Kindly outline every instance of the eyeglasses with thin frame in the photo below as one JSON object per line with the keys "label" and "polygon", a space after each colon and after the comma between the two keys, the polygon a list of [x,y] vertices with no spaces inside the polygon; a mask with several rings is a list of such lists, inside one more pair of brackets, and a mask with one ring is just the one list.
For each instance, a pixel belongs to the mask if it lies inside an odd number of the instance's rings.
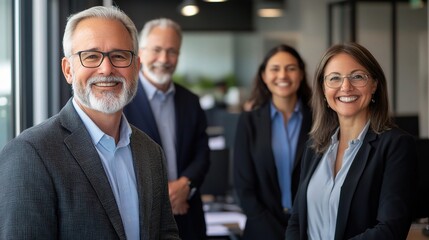
{"label": "eyeglasses with thin frame", "polygon": [[99,67],[102,63],[105,57],[107,56],[112,65],[117,68],[126,68],[130,66],[132,62],[135,55],[134,51],[126,50],[115,50],[108,52],[104,52],[92,50],[86,50],[80,51],[72,55],[78,55],[81,63],[83,67],[90,68],[95,68]]}
{"label": "eyeglasses with thin frame", "polygon": [[148,50],[149,50],[152,55],[158,56],[163,52],[165,51],[168,57],[177,57],[179,55],[179,51],[176,51],[178,50],[172,48],[164,49],[160,47],[155,47],[153,48],[144,48]]}
{"label": "eyeglasses with thin frame", "polygon": [[349,81],[352,86],[357,87],[363,87],[367,84],[370,77],[370,75],[364,72],[360,71],[345,75],[341,75],[337,73],[331,73],[325,76],[324,80],[327,86],[331,88],[338,88],[342,86],[344,79],[344,78],[348,78]]}

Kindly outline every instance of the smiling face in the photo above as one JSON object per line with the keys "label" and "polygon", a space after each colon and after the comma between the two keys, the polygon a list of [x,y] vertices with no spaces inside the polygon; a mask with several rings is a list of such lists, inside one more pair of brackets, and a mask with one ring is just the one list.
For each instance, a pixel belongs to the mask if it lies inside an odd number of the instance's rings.
{"label": "smiling face", "polygon": [[294,56],[287,52],[282,51],[277,53],[271,57],[268,61],[265,69],[262,73],[262,78],[269,90],[272,94],[273,101],[283,100],[290,98],[295,98],[300,85],[303,78],[303,74],[302,70],[298,67],[298,60]]}
{"label": "smiling face", "polygon": [[139,50],[139,54],[143,67],[143,72],[146,78],[154,85],[158,88],[164,90],[168,89],[169,84],[176,67],[178,60],[181,41],[180,37],[174,28],[168,27],[154,27],[147,37],[147,43],[145,47]]}
{"label": "smiling face", "polygon": [[[344,78],[343,82],[339,88],[332,88],[328,87],[325,80],[323,86],[325,97],[330,108],[336,112],[340,121],[343,119],[352,119],[365,122],[369,119],[369,105],[371,102],[372,96],[377,88],[377,82],[370,76],[366,85],[361,87],[356,87],[351,84],[349,78]],[[324,71],[325,76],[329,74],[334,73],[344,76],[352,73],[361,72],[368,73],[368,71],[353,58],[349,54],[341,53],[332,57],[327,64]]]}
{"label": "smiling face", "polygon": [[[96,111],[109,114],[119,112],[132,98],[135,94],[137,87],[138,71],[140,67],[139,59],[134,58],[130,66],[125,68],[117,68],[112,65],[108,57],[106,56],[100,66],[95,68],[87,68],[82,65],[77,54],[70,57],[64,57],[62,61],[62,67],[64,75],[68,83],[72,85],[74,92],[74,98],[84,109],[88,114],[92,111]],[[89,18],[81,21],[77,25],[72,38],[72,53],[85,50],[94,50],[104,52],[108,52],[114,50],[132,50],[133,46],[131,36],[120,21],[100,18]]]}

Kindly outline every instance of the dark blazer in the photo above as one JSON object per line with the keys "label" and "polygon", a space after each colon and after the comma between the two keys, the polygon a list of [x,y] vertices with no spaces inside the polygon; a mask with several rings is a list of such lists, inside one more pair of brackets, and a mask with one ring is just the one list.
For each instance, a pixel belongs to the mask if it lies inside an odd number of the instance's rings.
{"label": "dark blazer", "polygon": [[[125,232],[115,198],[96,149],[89,134],[70,100],[59,113],[44,122],[25,131],[6,145],[0,154],[0,239],[125,239]],[[131,144],[139,201],[141,239],[151,240],[160,239],[179,239],[178,231],[173,218],[169,201],[166,168],[163,164],[163,150],[145,134],[132,126]]]}
{"label": "dark blazer", "polygon": [[[205,114],[199,103],[199,98],[188,90],[175,83],[175,91],[174,100],[176,119],[176,138],[177,167],[178,177],[183,176],[188,177],[197,188],[201,186],[209,167],[209,156],[208,137],[206,133],[207,122]],[[162,145],[156,122],[155,121],[148,98],[140,80],[136,97],[125,107],[124,112],[128,121],[146,133],[159,144]],[[181,238],[186,240],[195,239],[200,240],[205,238],[206,228],[203,210],[199,190],[189,201],[190,208],[187,215],[179,215],[175,216]]]}
{"label": "dark blazer", "polygon": [[[284,213],[281,200],[282,198],[273,152],[272,154],[270,103],[267,103],[260,108],[250,112],[243,112],[240,117],[238,122],[234,150],[234,186],[242,208],[247,217],[246,225],[243,235],[243,239],[268,239],[273,240],[280,239],[284,239],[288,218]],[[299,182],[300,166],[300,161],[306,140],[311,127],[312,121],[311,111],[307,105],[303,104],[303,119],[298,141],[292,176],[292,200],[296,192]]]}
{"label": "dark blazer", "polygon": [[[412,200],[414,192],[414,180],[416,161],[416,153],[415,142],[412,136],[406,134],[400,130],[394,128],[378,135],[369,129],[362,145],[353,161],[342,187],[338,209],[335,236],[336,240],[348,239],[383,240],[406,239],[412,219]],[[312,149],[307,148],[303,156],[301,180],[293,211],[286,234],[286,239],[290,240],[297,239],[303,240],[308,239],[307,232],[307,187],[313,173],[321,160],[322,155],[316,154]]]}

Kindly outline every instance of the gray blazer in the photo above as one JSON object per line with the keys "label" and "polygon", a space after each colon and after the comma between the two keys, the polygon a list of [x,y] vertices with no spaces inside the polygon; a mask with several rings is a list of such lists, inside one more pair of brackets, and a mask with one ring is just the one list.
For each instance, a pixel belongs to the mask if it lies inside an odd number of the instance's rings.
{"label": "gray blazer", "polygon": [[[88,132],[73,106],[70,100],[60,113],[40,124],[25,131],[5,146],[0,153],[0,239],[125,239],[125,232],[115,199],[100,159]],[[141,239],[179,239],[177,227],[173,217],[169,200],[166,172],[163,153],[160,147],[140,130],[132,126],[131,146],[138,191]]]}

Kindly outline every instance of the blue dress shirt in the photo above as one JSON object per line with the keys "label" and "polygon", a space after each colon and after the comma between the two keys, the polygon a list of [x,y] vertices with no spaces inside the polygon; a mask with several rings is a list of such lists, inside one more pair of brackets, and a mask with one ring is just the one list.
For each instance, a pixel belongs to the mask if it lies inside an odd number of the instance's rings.
{"label": "blue dress shirt", "polygon": [[165,93],[159,90],[155,87],[145,78],[140,71],[140,79],[142,83],[144,89],[148,97],[149,101],[161,139],[162,147],[164,151],[166,158],[168,170],[168,180],[175,180],[178,178],[177,169],[176,144],[175,113],[174,100],[175,88],[173,83],[170,84],[169,89]]}
{"label": "blue dress shirt", "polygon": [[291,191],[293,165],[294,163],[299,135],[302,123],[303,115],[302,117],[301,101],[298,99],[293,113],[287,123],[284,121],[282,113],[276,109],[271,101],[272,141],[272,149],[277,170],[278,179],[282,194],[282,205],[284,209],[292,209],[292,189]]}
{"label": "blue dress shirt", "polygon": [[354,159],[361,146],[369,127],[369,120],[362,130],[357,139],[351,140],[347,148],[344,153],[342,165],[336,176],[334,174],[335,164],[338,148],[339,141],[338,139],[339,127],[331,138],[331,143],[329,147],[322,157],[320,162],[312,176],[307,189],[307,205],[308,209],[307,213],[308,225],[308,233],[309,239],[320,239],[333,240],[335,236],[336,225],[338,208],[342,186]]}
{"label": "blue dress shirt", "polygon": [[120,139],[116,146],[115,139],[101,131],[98,127],[79,106],[73,98],[73,105],[84,124],[90,135],[94,145],[99,155],[110,184],[117,203],[126,234],[127,239],[135,240],[140,239],[139,218],[139,206],[136,179],[133,164],[133,160],[130,145],[130,138],[132,131],[124,115],[122,117],[120,127]]}

